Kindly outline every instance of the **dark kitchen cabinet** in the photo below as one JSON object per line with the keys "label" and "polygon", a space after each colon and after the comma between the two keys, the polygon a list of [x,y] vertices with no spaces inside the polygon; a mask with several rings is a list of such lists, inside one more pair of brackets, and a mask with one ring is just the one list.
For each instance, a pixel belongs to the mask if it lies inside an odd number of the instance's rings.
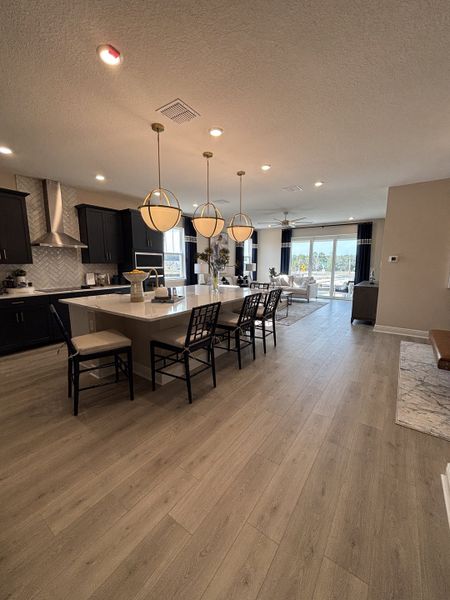
{"label": "dark kitchen cabinet", "polygon": [[25,198],[29,194],[3,188],[0,188],[0,264],[28,264],[33,262],[32,257]]}
{"label": "dark kitchen cabinet", "polygon": [[116,264],[122,261],[123,253],[123,244],[122,223],[119,211],[87,205],[77,205],[79,220],[81,240],[89,247],[86,249],[82,249],[82,263],[88,263]]}
{"label": "dark kitchen cabinet", "polygon": [[121,210],[124,245],[124,253],[125,257],[130,250],[135,251],[145,251],[157,253],[163,253],[164,240],[162,232],[154,231],[147,227],[142,218],[138,210],[131,209]]}
{"label": "dark kitchen cabinet", "polygon": [[48,302],[48,297],[17,300],[0,300],[0,319],[1,323],[0,332],[0,351],[3,352],[11,351],[43,344],[50,341],[52,332],[51,319]]}

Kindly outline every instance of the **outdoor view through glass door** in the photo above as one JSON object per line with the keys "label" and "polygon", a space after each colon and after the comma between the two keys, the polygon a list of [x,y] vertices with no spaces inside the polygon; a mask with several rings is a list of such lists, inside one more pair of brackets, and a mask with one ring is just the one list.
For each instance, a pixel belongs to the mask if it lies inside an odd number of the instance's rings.
{"label": "outdoor view through glass door", "polygon": [[312,238],[293,238],[291,246],[291,274],[297,274],[314,277],[318,284],[318,295],[324,297],[330,297],[350,299],[352,292],[355,273],[356,251],[356,236],[352,235],[348,236],[332,236],[325,238],[320,237]]}

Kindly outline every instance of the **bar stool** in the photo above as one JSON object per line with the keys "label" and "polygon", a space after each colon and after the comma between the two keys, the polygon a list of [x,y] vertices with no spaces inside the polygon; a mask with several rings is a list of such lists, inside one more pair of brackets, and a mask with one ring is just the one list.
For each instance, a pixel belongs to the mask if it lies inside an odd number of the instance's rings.
{"label": "bar stool", "polygon": [[[73,387],[73,415],[78,416],[79,392],[118,382],[120,370],[128,380],[130,401],[134,400],[133,372],[131,340],[120,333],[113,330],[104,330],[74,337],[70,337],[62,321],[53,304],[50,304],[50,310],[62,334],[68,350],[68,397],[72,398],[72,385]],[[85,372],[112,367],[113,365],[115,369],[115,381],[88,386],[80,387],[80,374]],[[80,368],[81,363],[105,357],[114,357],[114,362],[101,364],[91,367]],[[127,357],[125,362],[122,357],[123,353]]]}
{"label": "bar stool", "polygon": [[[221,302],[217,302],[193,308],[191,312],[188,328],[182,327],[173,327],[158,333],[159,339],[150,341],[152,391],[156,390],[156,373],[168,375],[177,379],[186,380],[189,404],[192,402],[191,377],[211,368],[214,388],[216,385],[216,379],[214,345],[214,338]],[[177,363],[184,364],[185,376],[176,375],[166,369]],[[190,359],[206,366],[192,374],[190,370]],[[207,359],[205,360],[193,355],[193,353],[204,348],[207,352]],[[158,354],[157,349],[165,350],[166,354]]]}
{"label": "bar stool", "polygon": [[[256,321],[261,323],[260,325],[256,324],[256,329],[261,330],[262,335],[256,337],[263,340],[263,344],[264,354],[266,354],[266,337],[273,334],[274,344],[276,348],[276,313],[281,296],[282,291],[281,288],[275,288],[267,296],[264,305],[259,307],[256,316]],[[270,321],[272,322],[272,330],[267,330],[265,324]]]}
{"label": "bar stool", "polygon": [[[217,332],[223,342],[227,337],[227,347],[216,345],[218,347],[237,352],[239,369],[242,369],[241,350],[247,346],[252,345],[253,357],[254,361],[256,357],[255,340],[255,320],[258,307],[261,297],[261,293],[246,296],[242,304],[239,314],[231,311],[221,311],[217,324],[217,329],[224,333]],[[234,335],[235,341],[235,348],[231,349],[231,335]],[[247,336],[248,338],[243,345],[241,343],[242,339],[242,335]],[[247,334],[246,331],[250,331],[249,337]]]}

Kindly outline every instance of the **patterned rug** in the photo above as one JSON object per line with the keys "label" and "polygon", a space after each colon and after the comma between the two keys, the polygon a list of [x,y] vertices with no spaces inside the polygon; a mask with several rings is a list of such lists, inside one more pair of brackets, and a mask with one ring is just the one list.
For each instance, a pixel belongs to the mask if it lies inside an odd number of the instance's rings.
{"label": "patterned rug", "polygon": [[293,300],[292,306],[289,306],[289,315],[285,318],[279,318],[285,316],[285,299],[281,305],[280,304],[277,324],[289,326],[328,304],[328,301],[324,300],[311,300],[309,303],[304,300]]}
{"label": "patterned rug", "polygon": [[400,348],[400,359],[397,398],[397,406],[396,423],[438,437],[450,440],[450,372],[437,368],[433,351],[430,345],[402,341]]}

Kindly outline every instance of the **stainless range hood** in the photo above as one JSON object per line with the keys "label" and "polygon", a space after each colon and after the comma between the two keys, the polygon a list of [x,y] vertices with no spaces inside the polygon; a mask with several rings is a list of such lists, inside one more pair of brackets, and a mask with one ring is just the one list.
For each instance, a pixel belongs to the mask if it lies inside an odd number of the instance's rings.
{"label": "stainless range hood", "polygon": [[43,180],[44,202],[46,217],[47,229],[47,233],[32,242],[32,246],[54,247],[61,248],[87,248],[87,245],[65,233],[63,223],[63,204],[62,199],[61,186],[59,182],[50,180]]}

